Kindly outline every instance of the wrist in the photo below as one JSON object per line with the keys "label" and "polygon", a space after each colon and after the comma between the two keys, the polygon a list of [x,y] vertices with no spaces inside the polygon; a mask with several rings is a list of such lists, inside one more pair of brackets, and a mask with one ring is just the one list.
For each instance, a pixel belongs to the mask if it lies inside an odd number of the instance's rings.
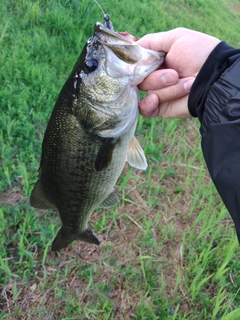
{"label": "wrist", "polygon": [[190,114],[194,117],[198,117],[201,122],[204,107],[204,103],[206,99],[209,90],[211,86],[222,74],[226,70],[229,60],[237,54],[240,53],[240,49],[235,49],[224,42],[220,42],[212,51],[200,70],[196,78],[190,91],[188,102],[188,107]]}

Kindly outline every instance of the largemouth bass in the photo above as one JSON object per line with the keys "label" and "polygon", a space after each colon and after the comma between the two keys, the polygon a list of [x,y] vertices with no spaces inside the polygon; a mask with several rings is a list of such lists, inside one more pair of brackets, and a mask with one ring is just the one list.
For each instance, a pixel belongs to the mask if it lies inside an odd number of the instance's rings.
{"label": "largemouth bass", "polygon": [[63,87],[56,102],[45,133],[42,145],[42,153],[38,180],[35,185],[30,198],[31,206],[42,209],[57,209],[60,215],[62,226],[52,244],[52,251],[59,250],[66,247],[75,240],[80,240],[99,245],[99,241],[88,225],[88,220],[95,207],[110,207],[118,202],[118,197],[114,191],[114,187],[122,171],[126,161],[135,168],[146,169],[147,163],[142,149],[134,135],[137,122],[139,96],[137,86],[148,75],[162,64],[165,54],[145,49],[136,44],[135,39],[126,33],[115,33],[109,19],[105,25],[96,22],[93,35],[87,42],[69,77]]}

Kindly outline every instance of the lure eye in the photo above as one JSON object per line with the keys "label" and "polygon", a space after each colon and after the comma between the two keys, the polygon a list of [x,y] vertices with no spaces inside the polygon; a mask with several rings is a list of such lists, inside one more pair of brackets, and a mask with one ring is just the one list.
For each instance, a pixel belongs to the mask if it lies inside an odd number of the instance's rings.
{"label": "lure eye", "polygon": [[85,66],[87,70],[88,73],[92,72],[97,69],[98,65],[98,61],[95,59],[89,59],[91,60],[86,60],[85,62]]}

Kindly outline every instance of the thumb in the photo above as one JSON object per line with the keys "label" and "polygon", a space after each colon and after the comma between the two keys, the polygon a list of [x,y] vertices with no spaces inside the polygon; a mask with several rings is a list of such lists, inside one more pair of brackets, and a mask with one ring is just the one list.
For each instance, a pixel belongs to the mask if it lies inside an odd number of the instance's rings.
{"label": "thumb", "polygon": [[139,45],[145,48],[152,50],[158,51],[162,51],[169,52],[170,49],[172,45],[172,36],[171,38],[169,34],[171,31],[165,31],[167,32],[162,32],[150,34],[144,36],[139,40],[137,42]]}

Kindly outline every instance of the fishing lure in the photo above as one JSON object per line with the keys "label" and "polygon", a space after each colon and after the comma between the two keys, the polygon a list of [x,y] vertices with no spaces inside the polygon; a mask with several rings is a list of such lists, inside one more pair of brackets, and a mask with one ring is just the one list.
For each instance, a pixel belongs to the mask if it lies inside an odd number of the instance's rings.
{"label": "fishing lure", "polygon": [[114,31],[113,25],[111,21],[110,20],[110,16],[109,14],[105,14],[105,13],[99,3],[95,0],[94,1],[98,6],[102,12],[104,16],[105,24],[106,28],[110,29],[110,30]]}

